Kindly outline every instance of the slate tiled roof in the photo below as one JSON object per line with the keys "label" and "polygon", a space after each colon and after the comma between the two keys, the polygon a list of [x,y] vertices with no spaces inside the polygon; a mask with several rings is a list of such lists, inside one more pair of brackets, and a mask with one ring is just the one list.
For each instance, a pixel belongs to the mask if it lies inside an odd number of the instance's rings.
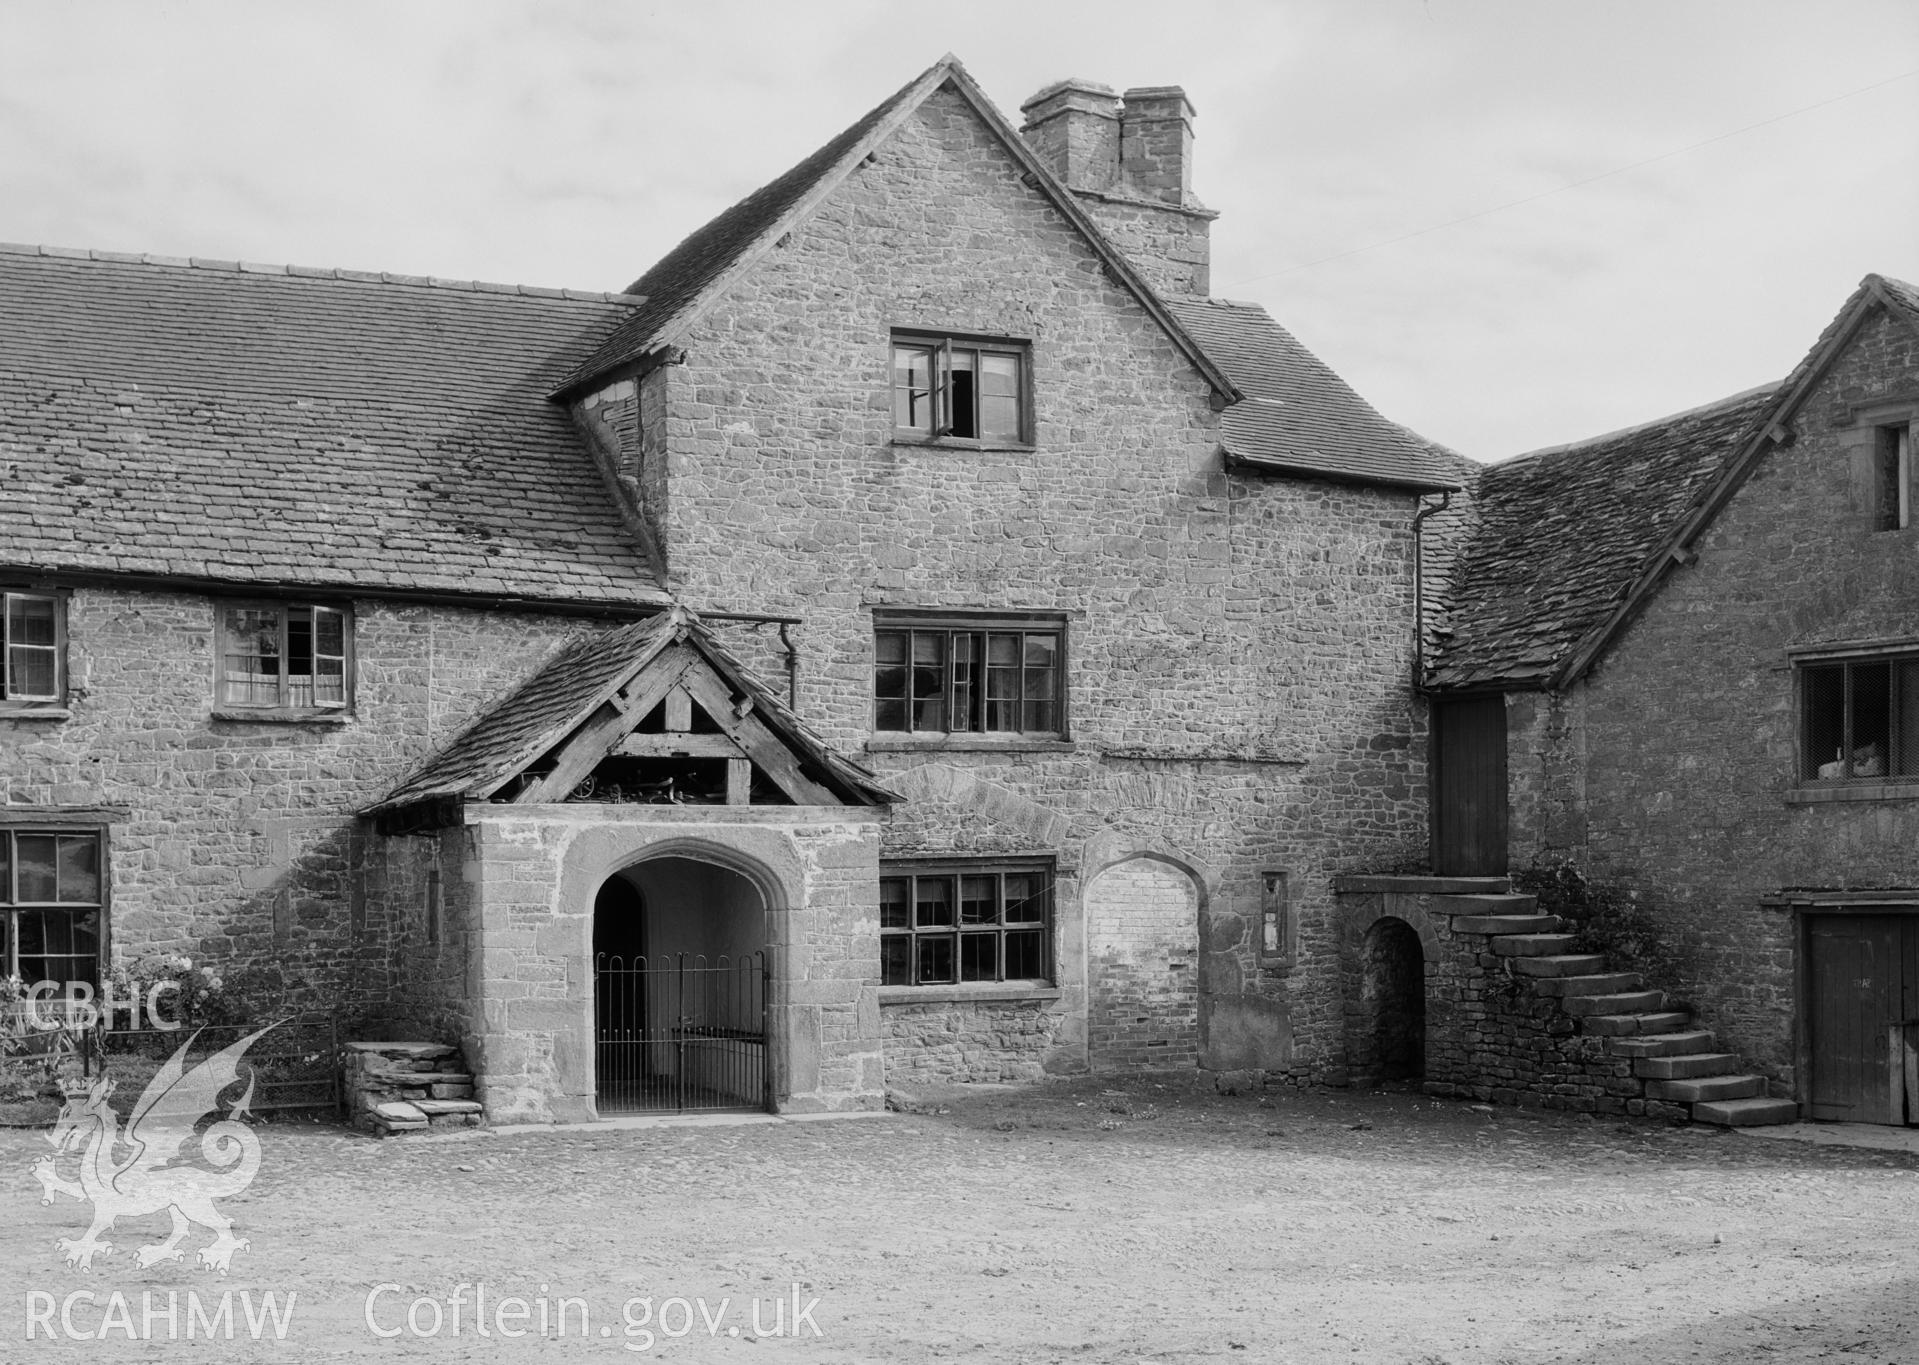
{"label": "slate tiled roof", "polygon": [[0,562],[27,569],[157,574],[338,589],[388,589],[584,603],[652,603],[664,600],[566,414],[545,398],[558,376],[634,309],[623,298],[343,273],[0,247],[0,498],[8,508]]}
{"label": "slate tiled roof", "polygon": [[1222,414],[1221,441],[1232,456],[1246,464],[1292,473],[1423,490],[1458,488],[1462,483],[1452,454],[1382,417],[1344,381],[1256,305],[1212,299],[1166,299],[1169,310],[1246,397]]}
{"label": "slate tiled roof", "polygon": [[692,611],[682,607],[643,620],[584,637],[561,649],[523,686],[488,711],[446,749],[419,768],[363,814],[372,815],[439,799],[484,800],[563,740],[652,659],[681,638],[693,644],[733,686],[753,698],[755,712],[807,762],[869,802],[897,800],[869,770],[837,754],[723,646]]}
{"label": "slate tiled roof", "polygon": [[566,376],[560,391],[636,360],[651,348],[659,334],[753,247],[789,210],[825,181],[854,148],[891,115],[925,79],[923,75],[902,88],[816,152],[692,233],[630,286],[626,292],[643,300],[617,328]]}
{"label": "slate tiled roof", "polygon": [[1671,535],[1776,401],[1780,386],[1767,386],[1703,408],[1579,444],[1530,454],[1484,469],[1471,492],[1478,525],[1457,565],[1448,622],[1452,635],[1429,661],[1427,684],[1442,688],[1542,686],[1592,632],[1604,626],[1652,554]]}

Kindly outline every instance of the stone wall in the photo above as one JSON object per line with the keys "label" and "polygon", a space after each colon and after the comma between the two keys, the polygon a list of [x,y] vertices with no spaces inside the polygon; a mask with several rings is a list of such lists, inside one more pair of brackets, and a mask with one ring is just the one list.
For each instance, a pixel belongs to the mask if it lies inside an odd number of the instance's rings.
{"label": "stone wall", "polygon": [[997,1000],[951,999],[921,1002],[903,998],[884,1001],[882,1007],[887,1081],[954,1082],[1031,1081],[1042,1077],[1063,1017],[1045,998]]}
{"label": "stone wall", "polygon": [[214,720],[215,599],[182,593],[80,587],[68,603],[69,719],[27,719],[0,714],[0,802],[16,813],[29,807],[57,824],[66,809],[81,823],[108,821],[109,934],[113,959],[128,962],[155,952],[181,952],[228,969],[256,968],[285,1004],[377,1015],[392,998],[420,929],[421,881],[416,857],[393,855],[353,817],[527,676],[566,638],[595,626],[562,617],[355,602],[356,701],[345,723]]}
{"label": "stone wall", "polygon": [[[653,372],[666,404],[672,498],[662,517],[672,580],[695,608],[761,610],[802,616],[799,709],[831,742],[908,787],[921,766],[971,774],[978,784],[928,777],[885,830],[883,857],[1013,853],[1057,860],[1061,999],[1042,1008],[1064,1016],[1044,1057],[1049,1069],[1086,1066],[1078,873],[1091,840],[1162,841],[1174,858],[1218,868],[1201,969],[1232,1004],[1244,1063],[1309,1072],[1335,1052],[1340,1029],[1329,876],[1417,857],[1425,842],[1424,719],[1410,693],[1413,496],[1400,492],[1225,472],[1209,388],[1136,300],[1105,276],[1097,257],[956,96],[937,95],[686,334],[684,362]],[[1066,619],[1069,734],[1064,742],[894,748],[870,729],[875,608],[1054,611]],[[1035,432],[1030,450],[893,443],[888,337],[895,326],[1030,340]],[[1292,872],[1300,954],[1288,972],[1261,966],[1251,936],[1264,869]]]}
{"label": "stone wall", "polygon": [[1877,532],[1871,458],[1873,403],[1919,403],[1919,342],[1906,324],[1880,315],[1812,389],[1793,421],[1794,443],[1771,450],[1697,545],[1698,563],[1671,571],[1662,588],[1564,707],[1583,712],[1584,726],[1570,728],[1551,760],[1583,793],[1583,817],[1539,844],[1542,852],[1583,861],[1598,876],[1636,887],[1661,914],[1672,944],[1694,964],[1685,979],[1670,982],[1726,1044],[1778,1078],[1793,1075],[1794,949],[1791,915],[1762,899],[1785,888],[1869,889],[1919,886],[1919,791],[1805,789],[1797,780],[1794,648],[1919,639],[1919,530]]}

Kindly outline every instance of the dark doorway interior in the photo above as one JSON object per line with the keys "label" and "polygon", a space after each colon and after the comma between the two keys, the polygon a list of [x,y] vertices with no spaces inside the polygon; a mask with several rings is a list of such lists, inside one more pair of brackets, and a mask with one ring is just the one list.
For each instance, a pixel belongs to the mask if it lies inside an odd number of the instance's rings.
{"label": "dark doorway interior", "polygon": [[739,873],[684,857],[650,859],[608,879],[595,899],[596,1103],[600,1113],[769,1107],[773,1099],[767,1053],[765,913],[758,891]]}
{"label": "dark doorway interior", "polygon": [[1365,939],[1361,995],[1365,1010],[1372,1079],[1384,1084],[1422,1079],[1424,1072],[1425,1026],[1424,955],[1418,933],[1403,920],[1388,917],[1373,925]]}

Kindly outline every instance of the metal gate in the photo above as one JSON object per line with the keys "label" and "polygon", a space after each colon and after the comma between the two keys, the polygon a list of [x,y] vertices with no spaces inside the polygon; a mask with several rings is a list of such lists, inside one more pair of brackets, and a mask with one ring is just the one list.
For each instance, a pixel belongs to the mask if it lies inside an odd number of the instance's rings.
{"label": "metal gate", "polygon": [[767,968],[763,952],[731,958],[687,954],[625,957],[603,954],[596,956],[596,1104],[600,1114],[772,1109],[771,1074],[767,1054]]}

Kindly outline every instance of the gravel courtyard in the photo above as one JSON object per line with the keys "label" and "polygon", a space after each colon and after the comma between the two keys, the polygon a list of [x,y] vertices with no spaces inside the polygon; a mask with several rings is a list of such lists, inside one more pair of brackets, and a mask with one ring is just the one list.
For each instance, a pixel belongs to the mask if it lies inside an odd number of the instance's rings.
{"label": "gravel courtyard", "polygon": [[[8,1203],[0,1234],[2,1360],[621,1360],[852,1362],[1549,1362],[1786,1361],[1909,1362],[1919,1358],[1919,1161],[1906,1155],[1828,1148],[1655,1123],[1526,1116],[1404,1094],[1217,1096],[1182,1078],[927,1093],[913,1112],[857,1120],[533,1133],[461,1133],[379,1143],[329,1126],[265,1125],[259,1178],[222,1206],[251,1244],[224,1278],[186,1263],[136,1268],[134,1249],[166,1234],[164,1216],[121,1225],[91,1276],[64,1267],[54,1242],[85,1230],[86,1208],[67,1198],[44,1207],[29,1163],[49,1149],[38,1131],[0,1131]],[[246,1308],[266,1292],[298,1294],[283,1340],[248,1340]],[[206,1313],[231,1290],[236,1339],[206,1341],[184,1306],[191,1290]],[[475,1335],[475,1289],[484,1285],[490,1336]],[[191,1253],[210,1239],[196,1227],[184,1244]],[[170,1341],[167,1292],[181,1305]]]}

